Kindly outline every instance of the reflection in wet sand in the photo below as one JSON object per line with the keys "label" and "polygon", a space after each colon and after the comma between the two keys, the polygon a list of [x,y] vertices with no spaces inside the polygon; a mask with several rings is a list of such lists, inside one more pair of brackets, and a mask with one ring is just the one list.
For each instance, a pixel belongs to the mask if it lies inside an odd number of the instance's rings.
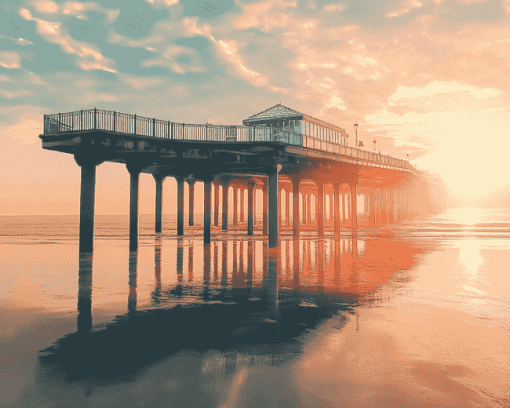
{"label": "reflection in wet sand", "polygon": [[[232,240],[213,241],[210,246],[197,246],[201,251],[196,251],[192,241],[177,238],[175,258],[163,251],[162,238],[156,235],[154,243],[154,285],[150,297],[150,304],[139,308],[137,277],[139,258],[137,251],[129,251],[127,277],[128,287],[127,314],[117,316],[112,322],[93,330],[92,313],[93,298],[92,283],[92,255],[80,255],[78,288],[78,332],[86,337],[87,348],[83,348],[84,337],[73,334],[63,337],[40,356],[42,372],[54,378],[64,374],[68,382],[79,381],[96,377],[116,382],[135,379],[142,369],[185,350],[204,352],[208,350],[237,350],[257,361],[264,360],[268,354],[273,361],[285,361],[302,353],[298,338],[322,322],[330,320],[340,328],[345,321],[344,313],[351,314],[356,306],[371,300],[370,295],[390,280],[395,269],[409,269],[423,248],[401,240],[378,240],[374,237],[363,236],[365,251],[360,255],[358,249],[360,237],[354,234],[339,240],[282,240],[277,248],[268,249],[266,240],[244,239],[240,236]],[[177,278],[173,284],[164,284],[162,276],[174,270]],[[197,278],[196,265],[203,265],[202,279]],[[184,258],[187,258],[187,280],[184,275]]]}

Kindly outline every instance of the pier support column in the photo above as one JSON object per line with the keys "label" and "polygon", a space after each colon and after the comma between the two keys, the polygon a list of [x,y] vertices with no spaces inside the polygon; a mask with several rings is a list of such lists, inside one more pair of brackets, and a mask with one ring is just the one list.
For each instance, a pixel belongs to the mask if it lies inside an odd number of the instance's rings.
{"label": "pier support column", "polygon": [[177,182],[177,236],[182,236],[184,233],[184,177],[180,176],[176,176],[175,178]]}
{"label": "pier support column", "polygon": [[312,194],[308,192],[307,196],[306,200],[307,200],[306,208],[307,224],[310,225],[312,224],[311,209],[312,208],[311,203],[312,199],[311,201]]}
{"label": "pier support column", "polygon": [[290,192],[288,191],[286,191],[286,226],[289,227],[290,225]]}
{"label": "pier support column", "polygon": [[341,190],[342,188],[340,183],[339,192],[340,207],[341,217],[341,223],[345,218],[345,209],[344,200],[345,200],[344,196],[341,192]]}
{"label": "pier support column", "polygon": [[395,222],[394,215],[395,214],[394,209],[394,191],[395,190],[391,189],[389,191],[389,201],[388,205],[389,209],[388,213],[390,214],[389,217],[389,224],[393,224]]}
{"label": "pier support column", "polygon": [[211,190],[212,178],[210,179],[203,179],[204,187],[204,246],[209,246],[211,242]]}
{"label": "pier support column", "polygon": [[194,224],[194,194],[195,180],[187,180],[188,185],[189,189],[189,207],[188,205],[189,211],[189,226],[193,226]]}
{"label": "pier support column", "polygon": [[237,186],[234,185],[233,188],[233,225],[236,226],[237,226],[238,211],[238,190]]}
{"label": "pier support column", "polygon": [[256,183],[252,181],[250,181],[248,187],[248,236],[253,236],[254,228],[254,220],[255,212],[254,214],[255,189]]}
{"label": "pier support column", "polygon": [[96,171],[96,166],[100,164],[102,161],[91,160],[75,155],[75,161],[81,168],[81,179],[80,202],[80,216],[79,239],[79,252],[93,252],[94,227],[95,193]]}
{"label": "pier support column", "polygon": [[129,235],[129,245],[130,251],[135,251],[138,247],[138,218],[139,186],[139,176],[142,169],[138,164],[127,164],[127,168],[130,175],[130,212]]}
{"label": "pier support column", "polygon": [[[294,237],[298,237],[300,232],[300,225],[299,202],[299,197],[300,181],[298,177],[292,178],[293,194],[293,233]],[[296,269],[296,265],[294,265],[294,269]]]}
{"label": "pier support column", "polygon": [[263,236],[267,236],[268,234],[268,181],[265,181],[263,185]]}
{"label": "pier support column", "polygon": [[240,187],[240,217],[239,221],[240,223],[244,223],[245,217],[245,189],[244,187]]}
{"label": "pier support column", "polygon": [[329,217],[328,219],[333,221],[334,224],[334,194],[330,194],[329,197]]}
{"label": "pier support column", "polygon": [[340,237],[341,224],[340,213],[340,185],[338,184],[334,184],[333,187],[334,187],[333,204],[334,208],[333,212],[334,216],[334,233],[335,239],[339,239]]}
{"label": "pier support column", "polygon": [[357,180],[355,180],[350,182],[351,192],[351,224],[353,228],[357,228]]}
{"label": "pier support column", "polygon": [[216,227],[220,224],[218,223],[219,219],[219,186],[218,182],[215,182],[214,185],[214,196],[215,200],[214,205],[214,226],[216,226]]}
{"label": "pier support column", "polygon": [[155,180],[156,187],[155,210],[155,233],[162,233],[162,198],[163,182],[166,176],[153,175]]}
{"label": "pier support column", "polygon": [[228,229],[228,193],[229,183],[226,182],[222,184],[222,230],[225,231]]}
{"label": "pier support column", "polygon": [[324,237],[324,183],[321,181],[316,181],[317,189],[317,203],[316,214],[318,226],[318,238],[320,239]]}
{"label": "pier support column", "polygon": [[376,219],[377,209],[376,192],[374,191],[370,193],[369,198],[370,196],[369,207],[369,213],[370,223],[374,226],[376,225],[377,221]]}
{"label": "pier support column", "polygon": [[278,244],[278,220],[279,216],[278,197],[278,174],[282,167],[281,165],[277,164],[268,171],[267,194],[268,198],[267,202],[268,210],[268,242],[269,248],[277,248]]}

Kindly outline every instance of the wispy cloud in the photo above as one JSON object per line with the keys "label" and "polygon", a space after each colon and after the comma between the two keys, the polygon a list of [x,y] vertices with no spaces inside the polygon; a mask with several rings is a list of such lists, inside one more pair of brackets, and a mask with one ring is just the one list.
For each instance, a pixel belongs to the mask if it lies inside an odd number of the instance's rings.
{"label": "wispy cloud", "polygon": [[33,17],[28,9],[21,9],[20,15],[27,20],[32,20],[36,22],[38,33],[48,42],[60,45],[63,50],[67,53],[76,55],[78,57],[78,66],[85,70],[96,69],[111,72],[116,72],[115,65],[113,60],[102,55],[97,46],[76,40],[70,35],[60,22],[47,21]]}
{"label": "wispy cloud", "polygon": [[20,61],[20,59],[17,53],[13,51],[1,51],[0,54],[0,66],[1,66],[8,69],[17,69],[21,68]]}

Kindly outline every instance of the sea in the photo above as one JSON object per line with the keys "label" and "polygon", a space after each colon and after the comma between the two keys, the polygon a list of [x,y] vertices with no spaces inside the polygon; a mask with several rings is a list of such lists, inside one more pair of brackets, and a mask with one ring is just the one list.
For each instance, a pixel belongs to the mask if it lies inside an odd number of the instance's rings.
{"label": "sea", "polygon": [[346,222],[336,236],[329,221],[324,239],[318,239],[316,229],[304,225],[300,237],[294,237],[291,225],[281,225],[278,248],[269,251],[259,225],[252,237],[247,236],[245,223],[241,222],[225,231],[213,226],[211,246],[204,247],[199,217],[191,228],[185,223],[185,235],[177,238],[175,216],[164,216],[162,233],[154,234],[154,215],[140,216],[140,243],[137,251],[128,251],[128,216],[96,216],[94,253],[78,253],[79,216],[0,216],[0,405],[4,407],[321,407],[438,407],[510,407],[510,209],[457,208],[400,222],[394,225],[361,226],[353,231]]}

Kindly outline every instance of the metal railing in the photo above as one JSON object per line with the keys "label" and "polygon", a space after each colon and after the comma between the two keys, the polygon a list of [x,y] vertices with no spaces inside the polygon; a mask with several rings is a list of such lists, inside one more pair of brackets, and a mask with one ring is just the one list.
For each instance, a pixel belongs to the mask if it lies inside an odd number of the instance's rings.
{"label": "metal railing", "polygon": [[93,108],[73,112],[44,115],[44,135],[56,134],[64,132],[91,130],[101,130],[159,138],[179,140],[229,142],[280,142],[300,147],[323,151],[352,158],[356,160],[365,160],[381,166],[405,168],[414,172],[419,173],[408,161],[359,149],[354,148],[281,128],[265,126],[236,126],[204,124],[189,124],[166,121],[118,112]]}

